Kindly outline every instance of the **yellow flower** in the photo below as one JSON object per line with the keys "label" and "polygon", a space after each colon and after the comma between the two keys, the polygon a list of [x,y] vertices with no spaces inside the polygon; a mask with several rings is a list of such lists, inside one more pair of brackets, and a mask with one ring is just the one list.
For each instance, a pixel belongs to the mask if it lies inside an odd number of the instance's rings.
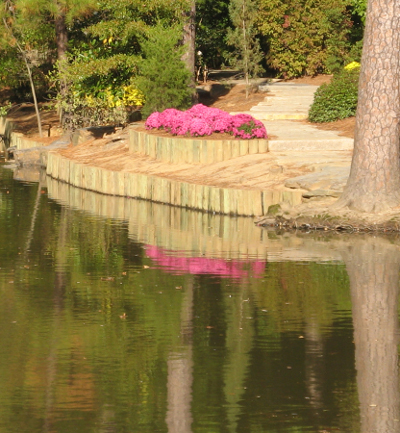
{"label": "yellow flower", "polygon": [[84,97],[86,98],[85,99],[87,106],[92,107],[94,107],[96,104],[96,102],[92,95],[88,95]]}
{"label": "yellow flower", "polygon": [[360,63],[354,61],[350,63],[343,68],[348,71],[358,68],[360,68]]}
{"label": "yellow flower", "polygon": [[123,104],[126,106],[134,106],[143,105],[144,103],[144,96],[134,85],[130,85],[128,86],[124,86],[123,89],[124,92],[123,97]]}

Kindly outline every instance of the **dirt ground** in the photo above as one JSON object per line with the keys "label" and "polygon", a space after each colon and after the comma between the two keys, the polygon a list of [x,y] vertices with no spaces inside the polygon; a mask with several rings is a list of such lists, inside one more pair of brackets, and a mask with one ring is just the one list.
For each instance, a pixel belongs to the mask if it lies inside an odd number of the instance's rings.
{"label": "dirt ground", "polygon": [[[222,92],[218,92],[214,97],[200,95],[199,102],[206,105],[222,109],[226,111],[233,112],[248,111],[252,107],[265,99],[265,93],[259,92],[254,92],[249,95],[248,99],[245,98],[245,84],[235,84],[230,88],[226,85],[226,90]],[[18,125],[17,130],[33,139],[38,137],[37,121],[34,109],[33,104],[21,104],[15,106],[7,117]],[[45,106],[41,106],[41,114],[43,133],[42,141],[51,143],[57,137],[63,134],[57,112]],[[354,132],[354,118],[350,118],[334,122],[319,124],[312,124],[316,127],[327,130],[336,130],[341,131],[341,135],[353,138]],[[304,84],[320,85],[329,82],[332,76],[327,75],[320,75],[315,77],[304,77],[292,80],[289,82]],[[211,87],[215,85],[222,87],[220,81],[208,81],[207,85]]]}
{"label": "dirt ground", "polygon": [[[7,118],[16,124],[15,131],[23,134],[30,138],[39,138],[38,132],[37,119],[33,104],[19,104],[14,106],[8,114]],[[50,143],[63,134],[60,122],[59,116],[56,111],[52,109],[47,109],[46,105],[41,105],[40,115],[41,119],[43,136],[40,141]]]}

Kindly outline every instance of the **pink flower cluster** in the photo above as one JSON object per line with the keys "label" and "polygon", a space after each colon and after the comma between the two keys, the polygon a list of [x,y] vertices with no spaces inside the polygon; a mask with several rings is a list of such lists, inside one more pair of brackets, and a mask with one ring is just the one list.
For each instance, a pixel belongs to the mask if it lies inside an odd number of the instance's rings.
{"label": "pink flower cluster", "polygon": [[182,111],[175,109],[167,109],[162,112],[155,112],[150,115],[146,121],[145,125],[146,129],[163,129],[174,135],[180,135],[201,136],[210,135],[215,132],[220,133],[230,133],[235,137],[240,139],[267,138],[267,133],[263,123],[246,114],[231,115],[222,110],[205,106],[201,104],[198,104],[186,111]]}

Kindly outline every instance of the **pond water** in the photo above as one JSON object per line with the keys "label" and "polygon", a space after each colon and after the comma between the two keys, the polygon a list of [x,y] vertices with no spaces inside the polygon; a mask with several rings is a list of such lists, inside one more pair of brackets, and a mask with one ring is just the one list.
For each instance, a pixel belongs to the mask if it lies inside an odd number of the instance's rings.
{"label": "pond water", "polygon": [[400,259],[398,239],[356,235],[280,233],[256,227],[251,219],[204,214],[141,201],[104,196],[79,190],[47,178],[43,173],[15,172],[0,166],[0,433],[66,432],[167,433],[376,432],[400,432],[400,414],[398,368],[398,298]]}

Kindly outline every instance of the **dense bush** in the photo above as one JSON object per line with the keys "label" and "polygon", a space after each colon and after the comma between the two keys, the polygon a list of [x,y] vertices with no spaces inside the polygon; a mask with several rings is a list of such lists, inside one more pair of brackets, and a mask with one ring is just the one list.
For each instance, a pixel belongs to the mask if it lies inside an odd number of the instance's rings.
{"label": "dense bush", "polygon": [[103,91],[92,94],[83,94],[75,88],[69,91],[67,95],[59,102],[59,107],[63,112],[63,126],[72,130],[83,127],[112,124],[125,124],[129,123],[130,117],[134,111],[138,111],[144,102],[144,97],[138,89],[132,84],[118,88],[108,88]]}
{"label": "dense bush", "polygon": [[317,123],[328,122],[346,118],[355,115],[356,111],[358,96],[358,90],[359,68],[345,69],[333,77],[331,83],[322,85],[315,93],[314,100],[309,112],[309,120]]}

